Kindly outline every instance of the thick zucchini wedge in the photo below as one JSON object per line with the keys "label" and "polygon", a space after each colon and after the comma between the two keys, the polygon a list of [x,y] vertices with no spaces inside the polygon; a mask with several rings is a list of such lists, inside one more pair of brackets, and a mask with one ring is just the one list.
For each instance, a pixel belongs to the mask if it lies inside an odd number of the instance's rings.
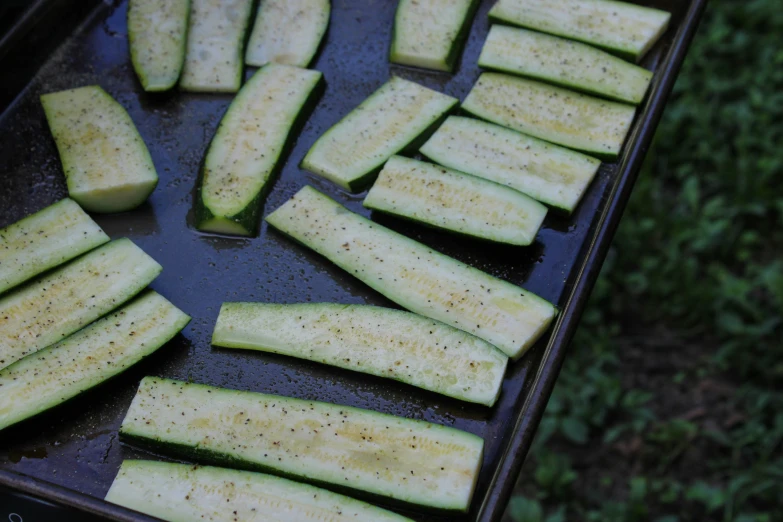
{"label": "thick zucchini wedge", "polygon": [[395,155],[387,162],[363,203],[365,207],[472,237],[514,245],[528,245],[533,242],[547,212],[547,208],[533,199],[517,191],[484,179],[420,161]]}
{"label": "thick zucchini wedge", "polygon": [[243,56],[245,37],[250,22],[253,0],[191,0],[191,8],[185,60],[179,86],[181,90],[197,92],[237,92],[241,86],[243,69]]}
{"label": "thick zucchini wedge", "polygon": [[130,367],[165,344],[187,325],[189,317],[156,292],[149,291],[127,305],[59,342],[26,357],[0,371],[0,430],[54,407],[96,386]]}
{"label": "thick zucchini wedge", "polygon": [[542,202],[570,213],[575,209],[599,168],[600,161],[589,156],[533,138],[510,129],[471,118],[451,116],[443,124],[421,148],[421,153],[439,164],[504,185],[526,194]]}
{"label": "thick zucchini wedge", "polygon": [[607,160],[615,160],[619,154],[635,115],[635,107],[601,99],[535,81],[494,73],[483,73],[461,106],[464,110],[478,117],[551,142],[589,153]]}
{"label": "thick zucchini wedge", "polygon": [[188,457],[200,458],[252,470],[266,470],[307,481],[363,491],[413,504],[463,511],[469,506],[482,460],[483,439],[466,432],[422,421],[412,420],[346,406],[220,388],[153,377],[143,379],[120,429],[120,435],[130,440]]}
{"label": "thick zucchini wedge", "polygon": [[109,237],[103,231],[74,201],[66,198],[0,230],[0,294],[17,285],[39,274],[86,252],[109,241]]}
{"label": "thick zucchini wedge", "polygon": [[245,63],[254,66],[262,66],[268,63],[275,63],[306,67],[311,63],[328,28],[331,8],[329,0],[265,0],[260,4],[245,56]]}
{"label": "thick zucchini wedge", "polygon": [[190,0],[130,0],[127,15],[128,33],[131,57],[134,69],[144,89],[151,92],[168,90],[176,84],[181,73],[185,57],[190,7]]}
{"label": "thick zucchini wedge", "polygon": [[394,63],[448,72],[453,71],[460,54],[479,0],[400,0],[396,13],[389,60]]}
{"label": "thick zucchini wedge", "polygon": [[88,86],[80,88],[42,95],[41,100],[48,123],[57,146],[64,171],[69,195],[85,209],[92,212],[106,213],[127,211],[141,205],[153,191],[159,180],[149,152],[130,117],[123,107],[99,86]]}
{"label": "thick zucchini wedge", "polygon": [[396,380],[459,399],[491,406],[498,398],[508,358],[489,343],[442,323],[407,312],[371,306],[318,303],[284,305],[257,303],[223,303],[213,333],[212,344],[221,347],[250,349],[287,355]]}
{"label": "thick zucchini wedge", "polygon": [[588,45],[562,38],[541,33],[499,25],[495,25],[491,29],[480,55],[478,64],[482,67],[525,76],[568,87],[620,101],[637,104],[643,99],[653,75],[650,71]]}
{"label": "thick zucchini wedge", "polygon": [[446,323],[492,343],[515,360],[542,335],[556,314],[554,306],[536,295],[437,252],[428,247],[351,212],[331,199],[310,187],[305,187],[266,219],[272,226],[314,250],[396,303],[416,313]]}
{"label": "thick zucchini wedge", "polygon": [[18,360],[64,338],[117,307],[138,293],[161,273],[162,267],[128,239],[119,239],[105,245],[31,282],[0,298],[0,369]]}
{"label": "thick zucchini wedge", "polygon": [[426,139],[445,117],[458,103],[457,99],[424,87],[416,83],[396,77],[391,79],[319,138],[311,148],[302,162],[303,168],[327,178],[348,190],[357,190],[370,183],[388,158],[410,147],[418,147],[418,141]]}
{"label": "thick zucchini wedge", "polygon": [[525,27],[538,31],[557,35],[591,44],[608,50],[616,54],[638,61],[655,43],[666,30],[670,19],[670,13],[659,10],[628,3],[609,0],[499,0],[488,14],[491,20]]}
{"label": "thick zucchini wedge", "polygon": [[172,522],[190,522],[196,520],[208,520],[214,522],[271,522],[412,522],[407,518],[354,499],[319,488],[260,473],[155,461],[125,460],[105,498],[109,502],[130,508]]}
{"label": "thick zucchini wedge", "polygon": [[281,155],[288,140],[291,129],[310,103],[322,78],[322,73],[285,65],[269,64],[259,70],[241,90],[223,118],[207,153],[196,198],[196,225],[199,230],[246,236],[257,235],[263,197],[271,177],[281,162]]}

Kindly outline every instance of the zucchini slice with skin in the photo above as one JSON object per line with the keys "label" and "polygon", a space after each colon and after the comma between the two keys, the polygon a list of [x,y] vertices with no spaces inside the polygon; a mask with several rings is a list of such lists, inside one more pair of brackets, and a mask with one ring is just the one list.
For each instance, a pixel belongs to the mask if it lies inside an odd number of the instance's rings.
{"label": "zucchini slice with skin", "polygon": [[547,141],[585,152],[612,161],[618,157],[634,117],[636,109],[632,106],[598,98],[531,80],[488,72],[481,75],[463,103],[462,108],[467,112],[481,118]]}
{"label": "zucchini slice with skin", "polygon": [[398,77],[391,79],[320,137],[310,149],[302,162],[302,167],[326,178],[351,191],[357,190],[370,183],[388,158],[408,148],[416,149],[437,127],[451,110],[459,103],[457,99]]}
{"label": "zucchini slice with skin", "polygon": [[160,274],[162,267],[128,239],[120,239],[111,242],[32,281],[0,298],[0,369],[18,360],[64,338],[119,306],[138,293]]}
{"label": "zucchini slice with skin", "polygon": [[416,313],[443,322],[481,338],[494,345],[510,357],[516,359],[544,333],[556,314],[555,306],[534,294],[435,251],[428,247],[354,213],[309,186],[303,188],[287,202],[266,218],[269,224],[330,260],[394,302]]}
{"label": "zucchini slice with skin", "polygon": [[47,120],[59,152],[70,197],[90,212],[107,213],[127,211],[141,205],[153,191],[158,182],[158,177],[148,150],[126,110],[99,86],[88,86],[44,95],[41,99]]}
{"label": "zucchini slice with skin", "polygon": [[196,92],[215,92],[232,93],[238,91],[242,83],[244,46],[246,33],[250,22],[253,0],[191,0],[191,7],[186,55],[179,85],[182,90]]}
{"label": "zucchini slice with skin", "polygon": [[322,73],[285,65],[269,64],[258,70],[240,91],[224,116],[207,153],[196,198],[196,228],[205,231],[246,236],[257,235],[263,198],[270,180],[281,163],[281,156],[293,128],[301,115],[306,115],[322,78]]}
{"label": "zucchini slice with skin", "polygon": [[523,193],[481,178],[428,163],[395,155],[387,162],[363,203],[365,207],[471,237],[507,244],[525,246],[533,242],[547,212],[546,207]]}
{"label": "zucchini slice with skin", "polygon": [[491,28],[477,63],[482,67],[541,80],[585,92],[632,104],[639,104],[643,99],[653,76],[652,72],[588,45],[570,40],[537,32],[505,26],[496,25]]}
{"label": "zucchini slice with skin", "polygon": [[73,200],[66,198],[0,230],[0,294],[17,285],[43,272],[72,259],[109,241],[109,237],[103,231]]}
{"label": "zucchini slice with skin", "polygon": [[59,342],[26,357],[0,371],[0,430],[61,404],[124,371],[161,347],[186,326],[190,318],[160,295],[152,291],[148,291],[125,306]]}
{"label": "zucchini slice with skin", "polygon": [[396,12],[390,52],[390,62],[446,72],[452,72],[459,57],[475,11],[479,4],[479,0],[400,0]]}
{"label": "zucchini slice with skin", "polygon": [[667,29],[670,19],[670,13],[660,10],[629,3],[610,0],[499,0],[488,14],[491,20],[520,26],[580,41],[597,46],[624,57],[637,61],[641,59]]}
{"label": "zucchini slice with skin", "polygon": [[214,467],[152,461],[124,460],[105,498],[109,502],[173,522],[190,522],[196,520],[208,520],[214,522],[267,522],[271,521],[290,522],[412,522],[410,519],[360,501],[316,487],[265,474]]}
{"label": "zucchini slice with skin", "polygon": [[421,153],[439,164],[504,185],[526,194],[548,205],[570,212],[574,210],[600,167],[600,161],[587,155],[545,142],[498,125],[466,117],[450,116],[420,149]]}
{"label": "zucchini slice with skin", "polygon": [[128,33],[131,57],[134,69],[145,91],[153,92],[169,90],[177,83],[184,63],[187,37],[190,0],[129,0],[127,19]]}
{"label": "zucchini slice with skin", "polygon": [[120,437],[167,452],[192,458],[202,458],[240,468],[274,472],[281,475],[397,499],[402,502],[464,512],[469,506],[482,460],[483,440],[476,435],[423,421],[407,419],[351,407],[264,394],[226,389],[147,376],[141,383],[120,429]]}
{"label": "zucchini slice with skin", "polygon": [[245,63],[254,66],[262,66],[268,63],[275,63],[306,67],[311,63],[328,28],[331,8],[329,0],[265,0],[260,4],[245,56]]}
{"label": "zucchini slice with skin", "polygon": [[314,303],[285,305],[258,303],[223,303],[213,333],[212,344],[221,347],[250,349],[291,356],[396,380],[459,399],[492,406],[499,395],[507,363],[507,357],[487,342],[442,323],[407,312],[373,306]]}

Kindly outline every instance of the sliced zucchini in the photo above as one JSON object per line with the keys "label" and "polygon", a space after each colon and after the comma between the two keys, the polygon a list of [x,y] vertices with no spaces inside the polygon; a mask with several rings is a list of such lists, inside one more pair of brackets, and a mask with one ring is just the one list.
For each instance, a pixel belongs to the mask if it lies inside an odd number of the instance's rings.
{"label": "sliced zucchini", "polygon": [[652,72],[588,45],[562,38],[532,31],[497,25],[491,28],[477,63],[482,67],[529,77],[621,101],[636,104],[642,101],[653,76]]}
{"label": "sliced zucchini", "polygon": [[437,252],[426,246],[353,213],[311,187],[305,187],[266,219],[272,226],[314,250],[396,303],[418,314],[446,323],[492,343],[515,360],[546,330],[556,313],[554,306],[536,295]]}
{"label": "sliced zucchini", "polygon": [[64,338],[117,307],[138,293],[154,279],[162,270],[161,266],[128,239],[119,239],[105,245],[31,282],[0,298],[0,369],[18,360]]}
{"label": "sliced zucchini", "polygon": [[145,377],[120,428],[121,437],[179,455],[209,460],[251,470],[267,470],[306,481],[358,490],[410,503],[444,509],[465,511],[469,505],[482,461],[483,441],[480,437],[458,430],[418,420],[412,420],[346,406],[220,388],[153,377]]}
{"label": "sliced zucchini", "polygon": [[636,109],[632,106],[601,99],[535,81],[494,73],[483,73],[463,103],[462,108],[473,115],[548,141],[586,152],[605,159],[614,160],[619,154],[634,117]]}
{"label": "sliced zucchini", "polygon": [[443,124],[421,148],[420,152],[439,164],[513,188],[549,205],[572,213],[599,169],[600,161],[584,154],[551,144],[494,124],[470,118],[451,116]]}
{"label": "sliced zucchini", "polygon": [[329,0],[264,0],[259,7],[245,56],[245,61],[248,65],[262,66],[269,62],[303,67],[307,67],[315,55],[328,27],[331,7]]}
{"label": "sliced zucchini", "polygon": [[133,460],[124,460],[105,498],[109,502],[123,506],[172,522],[190,522],[196,520],[208,520],[214,522],[266,522],[270,521],[291,522],[413,522],[408,518],[354,499],[319,488],[260,473],[165,462]]}
{"label": "sliced zucchini", "polygon": [[326,178],[349,190],[356,190],[370,183],[387,159],[409,147],[414,148],[429,135],[458,103],[457,99],[427,88],[413,82],[397,77],[393,77],[317,140],[302,162],[302,167]]}
{"label": "sliced zucchini", "polygon": [[181,90],[197,92],[237,92],[241,86],[243,70],[243,56],[245,37],[250,22],[253,0],[191,0],[187,49],[180,84]]}
{"label": "sliced zucchini", "polygon": [[134,69],[144,89],[151,92],[168,90],[177,83],[184,63],[187,37],[190,0],[130,0],[127,15],[128,33],[131,57]]}
{"label": "sliced zucchini", "polygon": [[638,61],[655,43],[666,30],[670,20],[670,13],[663,11],[638,5],[610,0],[499,0],[488,14],[491,20],[525,27],[538,31],[558,35],[604,48],[616,54]]}
{"label": "sliced zucchini", "polygon": [[5,228],[0,230],[0,294],[17,285],[39,274],[86,252],[109,241],[109,237],[103,231],[73,200],[66,198],[27,217]]}
{"label": "sliced zucchini", "polygon": [[371,306],[320,303],[287,305],[256,303],[223,303],[213,333],[212,344],[221,347],[250,349],[287,355],[396,380],[459,399],[492,406],[498,397],[508,358],[485,341],[444,324],[407,312]]}
{"label": "sliced zucchini", "polygon": [[517,191],[484,179],[409,158],[394,156],[386,164],[364,201],[365,207],[472,237],[514,245],[528,245],[533,242],[547,212],[547,208],[533,199]]}
{"label": "sliced zucchini", "polygon": [[201,184],[196,196],[196,220],[198,230],[246,236],[256,235],[259,222],[263,196],[268,186],[268,182],[278,166],[291,130],[298,118],[311,103],[316,87],[322,80],[322,73],[285,65],[269,64],[259,70],[241,90],[228,109],[207,152],[201,178]]}
{"label": "sliced zucchini", "polygon": [[149,291],[120,309],[59,342],[26,357],[0,371],[0,430],[52,408],[96,386],[130,367],[165,344],[187,325],[189,317],[156,292]]}
{"label": "sliced zucchini", "polygon": [[69,195],[85,209],[92,212],[106,213],[127,211],[141,205],[153,191],[159,180],[149,152],[130,117],[123,107],[99,86],[88,86],[44,95],[41,99],[48,123],[56,143],[65,174]]}
{"label": "sliced zucchini", "polygon": [[475,0],[400,0],[396,13],[389,60],[394,63],[448,72],[452,71],[459,57],[474,14],[479,2]]}

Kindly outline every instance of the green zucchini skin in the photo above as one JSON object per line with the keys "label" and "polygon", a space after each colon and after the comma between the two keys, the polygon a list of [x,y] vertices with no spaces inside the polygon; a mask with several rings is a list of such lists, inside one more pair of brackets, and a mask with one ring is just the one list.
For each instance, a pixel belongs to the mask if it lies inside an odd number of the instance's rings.
{"label": "green zucchini skin", "polygon": [[190,318],[160,295],[149,290],[123,307],[59,342],[21,359],[0,371],[0,430],[32,417],[70,400],[124,371],[161,347],[186,326]]}
{"label": "green zucchini skin", "polygon": [[66,198],[0,230],[0,294],[26,281],[35,276],[91,250],[109,241],[109,237],[103,231],[73,200]]}
{"label": "green zucchini skin", "polygon": [[483,456],[483,439],[466,432],[422,421],[412,420],[346,406],[220,388],[153,377],[143,379],[120,429],[120,434],[123,439],[174,454],[243,469],[274,472],[275,474],[339,488],[349,488],[407,503],[446,510],[465,511],[470,503]]}
{"label": "green zucchini skin", "polygon": [[[323,73],[290,66],[271,63],[259,69],[241,90],[225,114],[209,147],[200,176],[195,205],[196,228],[203,231],[244,236],[257,236],[263,200],[271,185],[271,181],[284,164],[283,159],[290,146],[292,130],[300,127],[308,117],[323,89]],[[262,131],[255,135],[249,128]]]}

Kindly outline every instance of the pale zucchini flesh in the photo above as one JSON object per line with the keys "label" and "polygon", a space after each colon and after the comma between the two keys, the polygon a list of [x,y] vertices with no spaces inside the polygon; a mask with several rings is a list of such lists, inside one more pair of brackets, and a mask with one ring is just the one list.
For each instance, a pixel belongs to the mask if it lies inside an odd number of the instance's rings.
{"label": "pale zucchini flesh", "polygon": [[531,137],[501,126],[471,118],[451,116],[443,124],[420,149],[421,153],[439,164],[501,184],[526,194],[548,205],[570,212],[575,209],[600,167],[600,161],[589,156]]}
{"label": "pale zucchini flesh", "polygon": [[109,241],[109,237],[103,231],[73,200],[66,198],[0,230],[0,294],[18,285],[43,272],[72,259]]}
{"label": "pale zucchini flesh", "polygon": [[667,29],[670,19],[670,13],[660,10],[624,2],[609,0],[499,0],[489,13],[490,19],[568,38],[597,46],[636,61],[641,59]]}
{"label": "pale zucchini flesh", "polygon": [[479,58],[479,66],[486,68],[533,78],[623,102],[638,104],[643,99],[653,75],[650,71],[586,44],[537,32],[505,26],[496,25],[491,28]]}
{"label": "pale zucchini flesh", "polygon": [[311,187],[305,187],[286,203],[266,218],[269,224],[330,260],[394,302],[416,313],[450,325],[479,337],[494,345],[510,357],[517,359],[545,332],[557,312],[553,305],[532,293],[437,252],[426,246],[353,213]]}
{"label": "pale zucchini flesh", "polygon": [[275,63],[306,67],[311,63],[328,28],[331,8],[329,0],[263,0],[260,4],[245,56],[245,63],[254,66],[262,66],[268,63]]}
{"label": "pale zucchini flesh", "polygon": [[88,211],[103,213],[127,211],[141,205],[153,191],[159,179],[148,150],[126,110],[99,86],[88,86],[42,95],[41,100],[47,120],[59,152],[70,197]]}
{"label": "pale zucchini flesh", "polygon": [[612,161],[618,157],[635,115],[635,107],[602,99],[535,81],[502,74],[488,72],[481,75],[463,103],[462,108],[469,113],[481,118],[547,141],[591,154]]}
{"label": "pale zucchini flesh", "polygon": [[178,333],[189,322],[189,317],[160,295],[149,291],[127,305],[59,342],[24,358],[0,371],[0,430],[54,407],[92,388],[127,369],[158,349]]}
{"label": "pale zucchini flesh", "polygon": [[120,239],[111,242],[38,278],[0,298],[0,369],[18,360],[66,337],[119,306],[142,290],[161,272],[162,267],[128,239]]}
{"label": "pale zucchini flesh", "polygon": [[390,52],[390,61],[394,63],[448,72],[452,71],[458,59],[474,13],[479,0],[400,0],[396,12]]}
{"label": "pale zucchini flesh", "polygon": [[547,207],[526,195],[499,184],[443,167],[400,156],[393,156],[386,164],[364,201],[364,206],[368,208],[479,239],[520,246],[531,245],[547,213]]}
{"label": "pale zucchini flesh", "polygon": [[412,420],[351,407],[250,392],[225,389],[147,376],[141,383],[120,429],[120,437],[170,453],[257,471],[271,471],[292,478],[389,497],[402,502],[449,510],[465,511],[469,505],[482,461],[483,441],[480,437],[455,429],[417,420]]}
{"label": "pale zucchini flesh", "polygon": [[149,92],[164,91],[173,87],[177,82],[181,73],[185,56],[190,6],[190,0],[129,0],[127,17],[128,33],[131,57],[134,69],[144,89]]}
{"label": "pale zucchini flesh", "polygon": [[214,467],[152,461],[124,460],[105,498],[109,502],[172,522],[190,522],[196,520],[208,520],[214,522],[348,522],[411,522],[410,519],[360,501],[316,487],[265,474]]}
{"label": "pale zucchini flesh", "polygon": [[179,85],[182,90],[197,92],[237,92],[242,84],[244,44],[246,34],[250,20],[253,0],[191,0],[191,8],[185,59]]}
{"label": "pale zucchini flesh", "polygon": [[223,303],[212,337],[212,344],[223,347],[251,349],[296,357],[396,380],[459,399],[492,406],[499,395],[508,358],[487,342],[442,323],[407,312],[371,306],[315,303],[285,305],[257,303]]}
{"label": "pale zucchini flesh", "polygon": [[260,69],[240,91],[223,118],[207,153],[196,198],[196,214],[197,228],[206,231],[247,236],[256,235],[259,223],[263,196],[270,180],[280,164],[282,154],[292,129],[300,116],[309,105],[322,78],[322,73],[286,65],[268,64]]}
{"label": "pale zucchini flesh", "polygon": [[417,141],[425,139],[458,103],[457,99],[398,77],[393,77],[318,139],[308,152],[302,163],[302,167],[334,182],[348,190],[356,190],[371,182],[383,164],[390,157],[409,147],[418,146]]}

